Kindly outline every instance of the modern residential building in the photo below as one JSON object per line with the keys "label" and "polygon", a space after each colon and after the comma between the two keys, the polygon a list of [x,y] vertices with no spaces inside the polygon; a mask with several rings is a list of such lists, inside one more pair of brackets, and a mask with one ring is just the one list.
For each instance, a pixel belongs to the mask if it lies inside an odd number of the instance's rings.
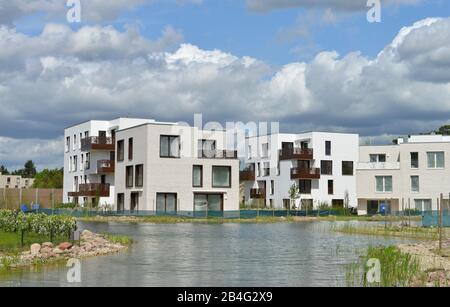
{"label": "modern residential building", "polygon": [[116,144],[115,139],[115,134],[117,130],[146,123],[152,120],[142,119],[119,118],[111,121],[98,121],[94,120],[79,124],[65,129],[64,174],[64,188],[63,201],[82,204],[93,203],[98,203],[102,205],[113,205],[115,196],[114,189],[115,159]]}
{"label": "modern residential building", "polygon": [[22,178],[21,176],[11,175],[4,175],[0,173],[0,188],[7,189],[25,189],[30,188],[32,187],[34,183],[34,179],[28,178]]}
{"label": "modern residential building", "polygon": [[450,137],[438,135],[421,135],[398,139],[398,145],[376,146],[361,146],[359,162],[357,168],[358,214],[362,215],[379,213],[383,207],[393,212],[403,211],[408,209],[422,211],[437,210],[438,199],[442,193],[447,199],[450,192]]}
{"label": "modern residential building", "polygon": [[300,187],[300,199],[296,200],[295,207],[300,208],[317,208],[323,205],[338,207],[348,206],[353,207],[357,206],[355,167],[358,159],[359,136],[355,134],[309,132],[298,134],[274,134],[266,136],[251,137],[247,139],[246,149],[245,166],[240,174],[240,178],[244,185],[244,195],[242,200],[247,204],[273,208],[287,208],[295,206],[291,202],[289,192],[291,186],[295,183]]}
{"label": "modern residential building", "polygon": [[155,122],[117,131],[116,138],[117,142],[116,185],[115,201],[118,211],[151,211],[159,214],[181,212],[189,214],[196,212],[226,212],[239,210],[239,162],[236,150],[227,150],[226,135],[225,131],[202,131],[195,127],[190,127],[176,124]]}
{"label": "modern residential building", "polygon": [[77,202],[81,204],[97,202],[108,205],[119,212],[128,211],[149,211],[159,213],[193,212],[197,211],[222,212],[239,210],[239,162],[236,151],[226,151],[226,133],[222,131],[202,131],[195,127],[189,127],[179,124],[157,122],[153,120],[129,119],[122,118],[112,121],[92,121],[69,128],[65,130],[66,143],[64,185],[64,202]]}

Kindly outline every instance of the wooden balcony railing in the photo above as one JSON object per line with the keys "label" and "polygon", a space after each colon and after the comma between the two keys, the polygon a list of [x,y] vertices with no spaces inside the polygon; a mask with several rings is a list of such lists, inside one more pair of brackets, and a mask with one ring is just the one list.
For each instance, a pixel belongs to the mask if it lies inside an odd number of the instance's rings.
{"label": "wooden balcony railing", "polygon": [[312,169],[304,168],[292,168],[291,171],[291,178],[292,180],[299,179],[320,179],[321,177],[321,170],[317,168],[310,168]]}
{"label": "wooden balcony railing", "polygon": [[255,199],[265,199],[266,197],[266,190],[264,189],[251,189],[250,192],[250,198]]}
{"label": "wooden balcony railing", "polygon": [[240,180],[241,182],[246,181],[255,181],[256,179],[256,177],[255,170],[245,170],[240,172]]}
{"label": "wooden balcony railing", "polygon": [[109,160],[101,160],[97,162],[97,173],[100,174],[105,174],[114,173],[115,171],[115,161]]}
{"label": "wooden balcony railing", "polygon": [[95,137],[90,137],[82,139],[81,142],[81,147],[82,151],[101,150],[114,151],[115,149],[115,139],[111,137],[97,137],[93,136]]}
{"label": "wooden balcony railing", "polygon": [[313,160],[314,158],[314,153],[313,149],[308,149],[294,148],[292,149],[284,149],[280,150],[280,160]]}
{"label": "wooden balcony railing", "polygon": [[109,197],[110,195],[110,184],[109,184],[90,183],[92,184],[80,184],[77,192],[69,192],[69,196],[72,197]]}
{"label": "wooden balcony railing", "polygon": [[199,158],[206,159],[238,159],[238,151],[226,150],[200,150],[199,153]]}

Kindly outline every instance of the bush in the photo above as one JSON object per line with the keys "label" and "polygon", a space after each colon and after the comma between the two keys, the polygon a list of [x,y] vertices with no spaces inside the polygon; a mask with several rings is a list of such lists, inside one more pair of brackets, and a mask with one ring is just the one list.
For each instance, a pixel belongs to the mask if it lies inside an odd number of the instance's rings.
{"label": "bush", "polygon": [[76,220],[74,218],[65,216],[48,216],[44,214],[26,214],[16,211],[4,210],[0,210],[0,230],[7,232],[16,232],[20,231],[25,233],[30,232],[43,235],[67,235],[76,230],[77,226]]}

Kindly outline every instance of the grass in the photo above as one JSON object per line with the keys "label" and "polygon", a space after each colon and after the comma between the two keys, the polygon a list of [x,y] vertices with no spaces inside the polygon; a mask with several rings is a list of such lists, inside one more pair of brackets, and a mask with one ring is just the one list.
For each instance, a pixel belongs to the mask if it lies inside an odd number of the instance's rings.
{"label": "grass", "polygon": [[120,235],[116,235],[104,233],[103,236],[110,242],[114,244],[120,244],[126,246],[131,244],[132,242],[132,240],[127,236]]}
{"label": "grass", "polygon": [[[37,243],[41,244],[45,242],[50,242],[50,237],[36,234],[32,233],[26,233],[24,236],[24,246],[22,246],[21,241],[21,237],[20,233],[14,233],[4,232],[0,231],[0,254],[13,254],[24,251],[29,249],[32,244]],[[66,237],[54,237],[54,243],[57,244],[64,242],[67,242],[68,238]]]}
{"label": "grass", "polygon": [[[393,222],[406,221],[409,219],[404,217],[390,216],[386,217],[377,215],[375,216],[338,216],[320,217],[319,220],[322,221],[356,221],[377,222],[385,222],[383,221]],[[411,217],[410,220],[413,221],[421,221],[423,217],[417,216],[415,217]]]}
{"label": "grass", "polygon": [[[424,284],[424,277],[425,273],[421,271],[419,261],[411,255],[402,252],[395,247],[370,247],[365,255],[356,263],[346,267],[346,276],[347,286],[352,287],[407,287],[411,286],[413,282],[422,281]],[[379,260],[380,270],[379,280],[371,283],[368,277],[377,275],[372,275],[372,270],[373,266],[368,265],[370,259],[374,259]]]}
{"label": "grass", "polygon": [[99,216],[95,217],[78,218],[78,220],[85,222],[96,222],[107,223],[112,221],[117,222],[145,223],[160,224],[194,223],[201,224],[213,224],[236,223],[262,223],[260,224],[268,223],[293,222],[295,218],[291,217],[285,218],[287,217],[278,218],[280,217],[262,217],[250,219],[238,219],[216,218],[201,219],[199,218],[190,218],[175,216],[157,216],[135,217],[108,217]]}
{"label": "grass", "polygon": [[380,226],[375,226],[371,227],[367,226],[357,226],[349,224],[344,224],[346,225],[333,226],[331,231],[347,234],[352,234],[369,235],[391,237],[398,237],[419,239],[432,240],[437,240],[439,235],[437,229],[430,228],[414,227],[408,227],[392,226],[388,227]]}

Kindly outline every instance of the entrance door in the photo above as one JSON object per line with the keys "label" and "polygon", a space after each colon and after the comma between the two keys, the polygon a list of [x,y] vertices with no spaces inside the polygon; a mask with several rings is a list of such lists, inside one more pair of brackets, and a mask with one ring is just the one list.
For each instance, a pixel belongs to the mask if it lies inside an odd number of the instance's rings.
{"label": "entrance door", "polygon": [[157,195],[156,208],[157,214],[172,214],[177,212],[177,194],[173,193],[158,193]]}
{"label": "entrance door", "polygon": [[194,199],[194,211],[199,212],[223,212],[224,210],[224,201],[223,194],[195,194]]}
{"label": "entrance door", "polygon": [[139,211],[139,193],[137,192],[133,192],[132,194],[131,192],[130,203],[130,209],[131,213],[134,213],[135,211]]}

